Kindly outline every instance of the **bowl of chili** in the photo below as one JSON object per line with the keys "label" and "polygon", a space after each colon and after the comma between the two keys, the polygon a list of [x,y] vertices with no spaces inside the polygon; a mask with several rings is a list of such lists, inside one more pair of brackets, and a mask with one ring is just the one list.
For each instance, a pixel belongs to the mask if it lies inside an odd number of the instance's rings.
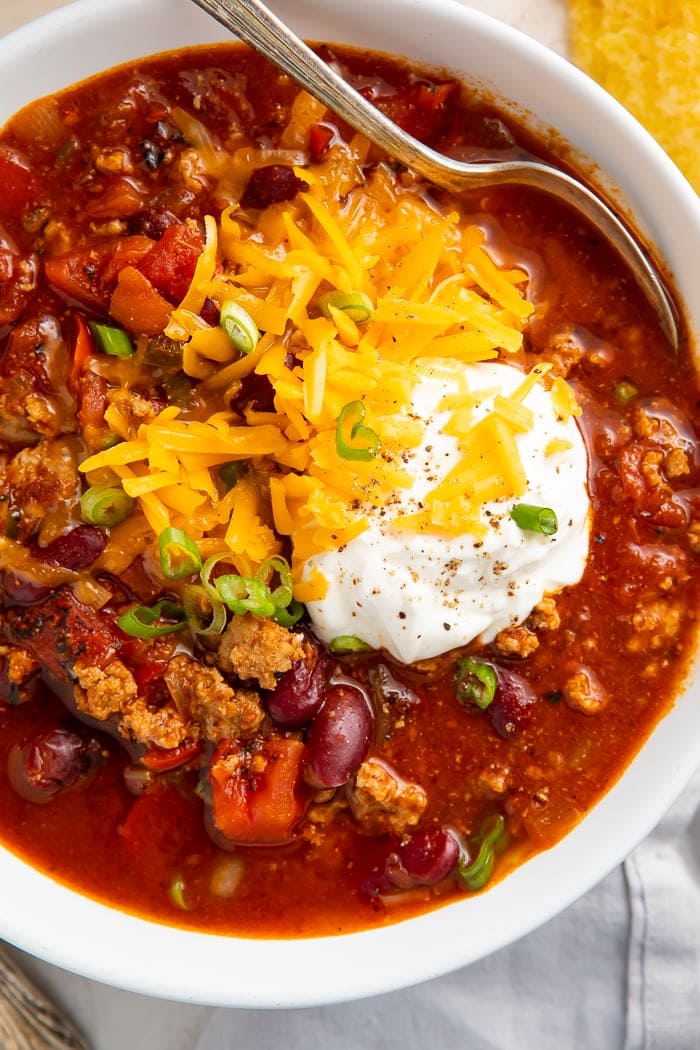
{"label": "bowl of chili", "polygon": [[[618,105],[567,63],[507,27],[452,3],[279,3],[280,12],[358,87],[416,136],[463,157],[541,155],[577,172],[610,195],[666,267],[684,314],[684,345],[673,356],[646,301],[608,247],[560,205],[516,186],[450,199],[398,170],[184,0],[82,0],[0,41],[5,84],[0,139],[0,374],[3,765],[0,933],[14,944],[77,972],[146,994],[231,1006],[296,1007],[378,994],[444,973],[502,947],[561,910],[611,869],[649,831],[681,789],[700,758],[696,618],[698,591],[697,289],[700,206],[667,157]],[[491,613],[462,637],[463,613],[450,619],[461,568],[489,545],[487,528],[472,513],[481,493],[503,541],[537,550],[496,598],[505,563],[495,547],[489,585],[476,602]],[[398,495],[415,448],[426,456],[451,432],[457,483],[404,508]],[[514,476],[528,461],[519,435],[530,433],[554,475],[545,502],[532,501]],[[352,562],[386,505],[403,507],[389,560],[385,532]],[[509,448],[506,466],[492,459],[493,444]],[[331,601],[363,592],[354,609]],[[468,532],[471,553],[449,546]],[[411,584],[392,586],[406,562]]]}

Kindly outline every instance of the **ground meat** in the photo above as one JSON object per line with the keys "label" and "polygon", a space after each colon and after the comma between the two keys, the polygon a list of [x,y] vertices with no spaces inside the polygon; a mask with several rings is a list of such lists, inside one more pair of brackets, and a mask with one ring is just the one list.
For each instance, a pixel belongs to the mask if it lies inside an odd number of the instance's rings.
{"label": "ground meat", "polygon": [[111,391],[108,397],[110,404],[114,405],[126,421],[131,435],[135,438],[139,425],[152,422],[164,405],[155,404],[150,400],[133,391],[125,389]]}
{"label": "ground meat", "polygon": [[504,656],[514,656],[525,658],[535,651],[539,645],[539,641],[534,632],[523,625],[505,629],[497,635],[494,644],[499,653]]}
{"label": "ground meat", "polygon": [[570,332],[555,333],[545,348],[544,356],[553,365],[551,374],[566,378],[573,367],[579,363],[583,356],[584,351],[574,340]]}
{"label": "ground meat", "polygon": [[103,670],[94,666],[82,666],[78,663],[75,669],[78,681],[78,687],[75,691],[76,702],[79,710],[93,718],[102,721],[125,710],[131,702],[136,699],[138,690],[134,677],[125,665],[118,659],[114,659]]}
{"label": "ground meat", "polygon": [[545,597],[537,604],[528,618],[527,623],[532,630],[555,630],[559,628],[561,622],[554,597]]}
{"label": "ground meat", "polygon": [[650,649],[657,650],[666,646],[678,633],[682,617],[682,609],[680,605],[668,601],[656,600],[648,603],[639,605],[632,617],[632,624],[636,633],[629,639],[627,647],[632,652],[646,651]]}
{"label": "ground meat", "polygon": [[691,550],[695,553],[700,553],[700,521],[693,521],[688,528],[688,539]]}
{"label": "ground meat", "polygon": [[17,685],[22,683],[37,671],[40,666],[38,662],[28,651],[18,647],[0,646],[0,658],[4,658],[5,664],[5,673],[10,683]]}
{"label": "ground meat", "polygon": [[289,670],[295,662],[304,659],[305,651],[302,635],[293,633],[269,620],[249,615],[243,616],[234,616],[223,635],[218,649],[218,664],[223,671],[234,673],[243,680],[256,679],[263,689],[271,690],[275,688],[277,676]]}
{"label": "ground meat", "polygon": [[580,668],[567,678],[564,684],[563,692],[567,703],[573,709],[587,715],[596,714],[606,706],[609,700],[609,696],[591,670],[587,668]]}
{"label": "ground meat", "polygon": [[417,825],[427,804],[427,797],[423,789],[417,784],[405,781],[386,765],[376,759],[368,759],[360,767],[356,775],[353,788],[349,795],[350,807],[354,818],[368,835],[388,832],[401,835]]}
{"label": "ground meat", "polygon": [[152,745],[165,749],[172,749],[187,741],[197,740],[199,736],[198,725],[184,721],[174,706],[169,704],[157,708],[151,707],[143,698],[137,698],[124,713],[119,724],[120,731],[125,735],[133,737],[137,742]]}
{"label": "ground meat", "polygon": [[687,453],[681,449],[676,448],[667,454],[664,460],[664,471],[667,478],[672,479],[682,477],[690,473],[691,467]]}
{"label": "ground meat", "polygon": [[165,682],[181,715],[200,724],[204,736],[212,741],[235,738],[255,732],[262,721],[263,713],[257,693],[249,690],[232,688],[217,669],[204,666],[185,653],[180,653],[171,659],[165,673]]}
{"label": "ground meat", "polygon": [[38,676],[39,664],[30,653],[21,648],[0,645],[0,704],[8,704],[14,706],[32,700],[36,693],[39,680]]}
{"label": "ground meat", "polygon": [[506,767],[493,763],[479,772],[476,782],[476,792],[479,797],[488,800],[494,800],[502,796],[508,791],[510,784],[510,770]]}
{"label": "ground meat", "polygon": [[24,448],[14,456],[6,468],[3,487],[8,489],[11,507],[19,510],[17,539],[22,543],[32,535],[48,511],[60,503],[69,503],[79,495],[79,481],[75,453],[71,443],[60,438],[50,441],[43,441],[33,447]]}

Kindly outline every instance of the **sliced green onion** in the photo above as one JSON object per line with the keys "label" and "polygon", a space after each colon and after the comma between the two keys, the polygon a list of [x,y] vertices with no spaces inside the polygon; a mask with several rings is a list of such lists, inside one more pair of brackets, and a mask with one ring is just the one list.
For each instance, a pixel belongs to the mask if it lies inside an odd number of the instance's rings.
{"label": "sliced green onion", "polygon": [[236,462],[229,462],[221,465],[218,470],[218,475],[227,492],[234,488],[238,481],[238,468]]}
{"label": "sliced green onion", "polygon": [[353,653],[361,653],[371,651],[371,646],[359,638],[353,635],[343,635],[334,637],[329,644],[330,651],[336,654]]}
{"label": "sliced green onion", "polygon": [[305,606],[300,602],[293,598],[286,608],[277,608],[272,618],[275,622],[284,627],[289,628],[295,625],[305,613]]}
{"label": "sliced green onion", "polygon": [[[262,563],[256,573],[256,578],[264,584],[268,590],[277,610],[286,608],[290,605],[293,596],[292,589],[293,585],[290,566],[284,557],[277,555],[272,555]],[[270,582],[276,572],[279,577],[280,583],[274,590],[270,590]]]}
{"label": "sliced green onion", "polygon": [[537,532],[546,536],[556,534],[558,527],[557,517],[553,509],[526,504],[517,504],[510,510],[510,516],[521,530]]}
{"label": "sliced green onion", "polygon": [[187,625],[187,617],[183,608],[168,599],[163,599],[151,607],[145,606],[135,606],[126,613],[118,617],[116,621],[121,630],[132,636],[144,639],[148,639],[158,637],[181,630]]}
{"label": "sliced green onion", "polygon": [[231,555],[225,552],[211,556],[205,561],[200,572],[200,581],[208,597],[214,602],[220,602],[221,600],[219,593],[216,587],[216,581],[211,581],[211,574],[218,563],[225,561],[231,563]]}
{"label": "sliced green onion", "polygon": [[219,601],[212,601],[204,588],[200,585],[189,584],[183,590],[183,602],[190,629],[196,635],[206,637],[214,637],[223,633],[227,623],[227,611],[223,603]]}
{"label": "sliced green onion", "polygon": [[[377,455],[381,446],[379,438],[375,431],[362,425],[367,410],[361,400],[356,400],[345,405],[342,409],[338,418],[336,429],[336,449],[339,457],[344,460],[365,461],[372,461]],[[345,437],[347,430],[349,426],[349,440]]]}
{"label": "sliced green onion", "polygon": [[250,613],[262,618],[267,618],[274,615],[276,608],[268,588],[258,579],[243,577],[233,574],[219,576],[215,582],[217,592],[220,600],[236,615],[243,615]]}
{"label": "sliced green onion", "polygon": [[174,527],[169,527],[162,531],[159,537],[159,549],[161,566],[164,577],[169,580],[181,579],[200,571],[202,567],[202,561],[199,549],[194,541],[181,529]]}
{"label": "sliced green onion", "polygon": [[639,395],[639,390],[634,384],[627,380],[623,380],[617,384],[614,391],[615,398],[621,405],[626,405]]}
{"label": "sliced green onion", "polygon": [[330,307],[340,310],[357,323],[362,323],[368,321],[372,315],[374,309],[371,301],[365,293],[359,292],[352,292],[334,291],[322,295],[318,301],[320,311],[327,318],[331,318]]}
{"label": "sliced green onion", "polygon": [[128,334],[122,329],[96,322],[89,322],[89,327],[100,350],[112,356],[131,357],[135,352],[135,348]]}
{"label": "sliced green onion", "polygon": [[495,670],[490,664],[470,658],[458,660],[455,681],[455,688],[458,699],[464,702],[473,704],[484,711],[493,701],[497,686],[497,678]]}
{"label": "sliced green onion", "polygon": [[496,855],[502,851],[507,843],[507,837],[504,817],[499,814],[490,821],[474,839],[474,847],[479,846],[476,858],[472,863],[467,863],[468,858],[464,855],[458,863],[458,875],[470,891],[476,891],[484,887],[492,876],[495,864]]}
{"label": "sliced green onion", "polygon": [[233,301],[227,300],[221,305],[220,316],[220,325],[226,333],[234,347],[242,354],[248,354],[254,350],[260,340],[260,332],[256,323],[246,310]]}
{"label": "sliced green onion", "polygon": [[111,485],[102,485],[88,488],[83,494],[80,501],[81,513],[83,520],[90,524],[103,527],[112,527],[122,522],[129,516],[133,509],[135,501],[119,486]]}
{"label": "sliced green onion", "polygon": [[187,902],[185,896],[185,882],[182,874],[178,873],[172,878],[169,888],[168,893],[171,900],[174,905],[182,910],[191,910]]}

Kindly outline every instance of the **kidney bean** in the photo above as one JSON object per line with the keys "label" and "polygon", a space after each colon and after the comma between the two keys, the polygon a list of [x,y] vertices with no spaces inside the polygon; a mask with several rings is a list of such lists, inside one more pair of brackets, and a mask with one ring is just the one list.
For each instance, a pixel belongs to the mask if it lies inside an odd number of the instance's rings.
{"label": "kidney bean", "polygon": [[73,786],[90,771],[99,751],[99,745],[93,742],[89,744],[74,733],[61,729],[55,729],[36,737],[24,746],[16,745],[10,750],[7,766],[10,783],[16,792],[23,798],[32,802],[48,802],[60,792]]}
{"label": "kidney bean", "polygon": [[528,681],[512,670],[497,666],[497,686],[494,698],[486,711],[495,731],[504,739],[510,739],[526,728],[530,721],[533,706],[536,701],[536,696]]}
{"label": "kidney bean", "polygon": [[275,203],[279,203],[293,199],[299,191],[308,189],[308,184],[295,175],[293,168],[279,163],[258,168],[253,171],[246,186],[240,201],[241,207],[263,209]]}
{"label": "kidney bean", "polygon": [[103,552],[108,541],[104,530],[91,525],[83,524],[58,537],[43,548],[34,543],[31,549],[32,557],[74,571],[85,568],[94,562]]}
{"label": "kidney bean", "polygon": [[441,881],[455,869],[461,853],[461,845],[456,833],[450,827],[440,826],[419,830],[404,844],[388,856],[385,866],[385,874],[393,885],[403,889],[407,889],[417,885],[434,885]]}
{"label": "kidney bean", "polygon": [[50,595],[50,588],[38,584],[8,569],[2,576],[2,587],[6,604],[29,605],[42,601]]}
{"label": "kidney bean", "polygon": [[359,687],[344,683],[329,686],[325,703],[311,724],[307,739],[307,755],[305,778],[313,787],[324,789],[339,787],[348,782],[364,760],[369,750],[373,734],[374,723],[373,714],[364,693]]}
{"label": "kidney bean", "polygon": [[270,717],[281,727],[287,729],[295,729],[305,725],[312,721],[320,710],[326,697],[327,681],[327,664],[323,653],[315,648],[309,657],[297,662],[281,676],[274,691],[267,699],[266,706]]}

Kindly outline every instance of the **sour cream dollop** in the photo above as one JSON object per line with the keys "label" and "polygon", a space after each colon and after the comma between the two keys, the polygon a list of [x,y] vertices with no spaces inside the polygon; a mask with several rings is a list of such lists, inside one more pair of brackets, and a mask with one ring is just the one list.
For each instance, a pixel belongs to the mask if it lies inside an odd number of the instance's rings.
{"label": "sour cream dollop", "polygon": [[[412,410],[426,425],[423,441],[410,453],[406,465],[414,479],[411,489],[395,492],[383,508],[364,507],[370,526],[342,548],[315,555],[306,563],[305,575],[317,568],[329,583],[326,596],[307,605],[316,634],[326,643],[341,635],[352,635],[406,663],[428,659],[478,639],[489,643],[502,629],[522,622],[541,599],[581,580],[588,554],[590,521],[586,450],[575,420],[560,418],[549,392],[538,382],[523,400],[535,417],[532,429],[515,437],[527,481],[527,491],[516,499],[484,503],[479,515],[487,530],[484,538],[399,530],[391,523],[399,515],[415,513],[427,493],[446,476],[462,456],[456,438],[442,432],[450,413],[439,408],[446,394],[459,393],[458,376],[422,376],[413,391]],[[495,393],[508,397],[523,381],[523,372],[504,363],[483,363],[463,366],[470,392],[484,390],[484,397],[474,409],[474,423],[492,410]],[[554,509],[559,527],[551,537],[519,528],[509,513],[516,502]]]}

